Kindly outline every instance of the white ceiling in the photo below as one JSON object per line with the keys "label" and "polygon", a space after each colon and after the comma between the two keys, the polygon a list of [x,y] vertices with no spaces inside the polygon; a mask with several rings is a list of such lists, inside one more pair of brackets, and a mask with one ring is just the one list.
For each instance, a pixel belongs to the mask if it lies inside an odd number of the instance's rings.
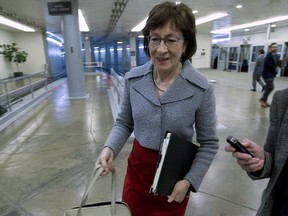
{"label": "white ceiling", "polygon": [[[157,4],[163,2],[163,0],[79,0],[79,7],[82,11],[85,18],[90,29],[89,35],[95,37],[97,41],[108,35],[110,39],[114,37],[127,37],[130,30],[147,16],[150,10]],[[191,8],[200,11],[195,16],[199,18],[206,16],[212,13],[221,12],[226,12],[230,15],[213,22],[197,26],[198,33],[208,33],[212,30],[255,21],[265,19],[276,16],[283,16],[288,14],[288,0],[197,0],[182,0],[182,2],[188,4]],[[42,27],[44,31],[49,31],[55,33],[61,33],[61,16],[52,16],[48,15],[47,2],[57,2],[60,0],[0,0],[0,14],[4,14],[19,18],[26,22]],[[109,23],[114,6],[116,1],[120,2],[127,3],[118,21],[110,34],[108,34]],[[239,3],[243,4],[243,9],[236,9],[235,5]],[[282,21],[279,25],[288,27],[288,21]],[[267,26],[256,27],[256,30],[262,29],[264,32]]]}

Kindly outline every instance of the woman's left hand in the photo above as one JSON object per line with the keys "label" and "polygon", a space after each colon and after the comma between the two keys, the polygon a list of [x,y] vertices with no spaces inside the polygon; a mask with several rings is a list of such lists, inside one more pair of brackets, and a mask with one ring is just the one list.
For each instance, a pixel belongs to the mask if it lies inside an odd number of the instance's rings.
{"label": "woman's left hand", "polygon": [[184,179],[185,180],[178,181],[175,185],[173,190],[170,196],[168,196],[168,202],[172,202],[174,201],[179,203],[183,201],[190,187],[190,182],[188,180]]}

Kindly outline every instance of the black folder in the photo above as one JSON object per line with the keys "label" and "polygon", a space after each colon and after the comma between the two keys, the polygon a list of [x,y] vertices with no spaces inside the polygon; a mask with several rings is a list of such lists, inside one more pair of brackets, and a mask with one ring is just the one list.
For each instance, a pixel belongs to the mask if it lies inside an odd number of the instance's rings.
{"label": "black folder", "polygon": [[155,173],[154,178],[150,191],[152,193],[155,195],[162,195],[169,196],[172,192],[175,185],[178,181],[183,179],[190,168],[198,150],[199,146],[175,134],[170,132],[166,132],[166,135],[163,141],[161,148],[159,152],[159,157],[157,163],[157,168]]}

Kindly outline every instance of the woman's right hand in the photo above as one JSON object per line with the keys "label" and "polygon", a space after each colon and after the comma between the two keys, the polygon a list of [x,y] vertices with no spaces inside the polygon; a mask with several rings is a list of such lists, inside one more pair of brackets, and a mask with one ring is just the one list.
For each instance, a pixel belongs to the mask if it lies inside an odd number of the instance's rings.
{"label": "woman's right hand", "polygon": [[100,164],[99,163],[103,166],[104,170],[101,174],[102,176],[107,175],[110,171],[114,169],[114,165],[113,162],[114,158],[114,154],[113,150],[109,147],[105,147],[100,154],[96,162],[96,164]]}

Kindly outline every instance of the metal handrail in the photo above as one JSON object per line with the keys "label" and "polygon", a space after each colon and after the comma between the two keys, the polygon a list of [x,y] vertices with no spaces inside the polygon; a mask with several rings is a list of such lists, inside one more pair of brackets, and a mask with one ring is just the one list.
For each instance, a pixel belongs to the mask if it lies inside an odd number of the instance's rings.
{"label": "metal handrail", "polygon": [[112,92],[117,108],[119,108],[123,95],[124,79],[124,75],[118,73],[113,69],[111,69],[111,74]]}
{"label": "metal handrail", "polygon": [[33,74],[24,75],[20,77],[9,79],[0,80],[0,104],[1,106],[6,108],[10,113],[13,109],[13,105],[17,104],[18,102],[23,101],[25,96],[26,101],[27,100],[33,100],[35,96],[35,90],[42,88],[44,88],[46,92],[47,90],[47,83],[48,85],[47,78],[47,71],[40,71],[42,72],[31,73]]}

